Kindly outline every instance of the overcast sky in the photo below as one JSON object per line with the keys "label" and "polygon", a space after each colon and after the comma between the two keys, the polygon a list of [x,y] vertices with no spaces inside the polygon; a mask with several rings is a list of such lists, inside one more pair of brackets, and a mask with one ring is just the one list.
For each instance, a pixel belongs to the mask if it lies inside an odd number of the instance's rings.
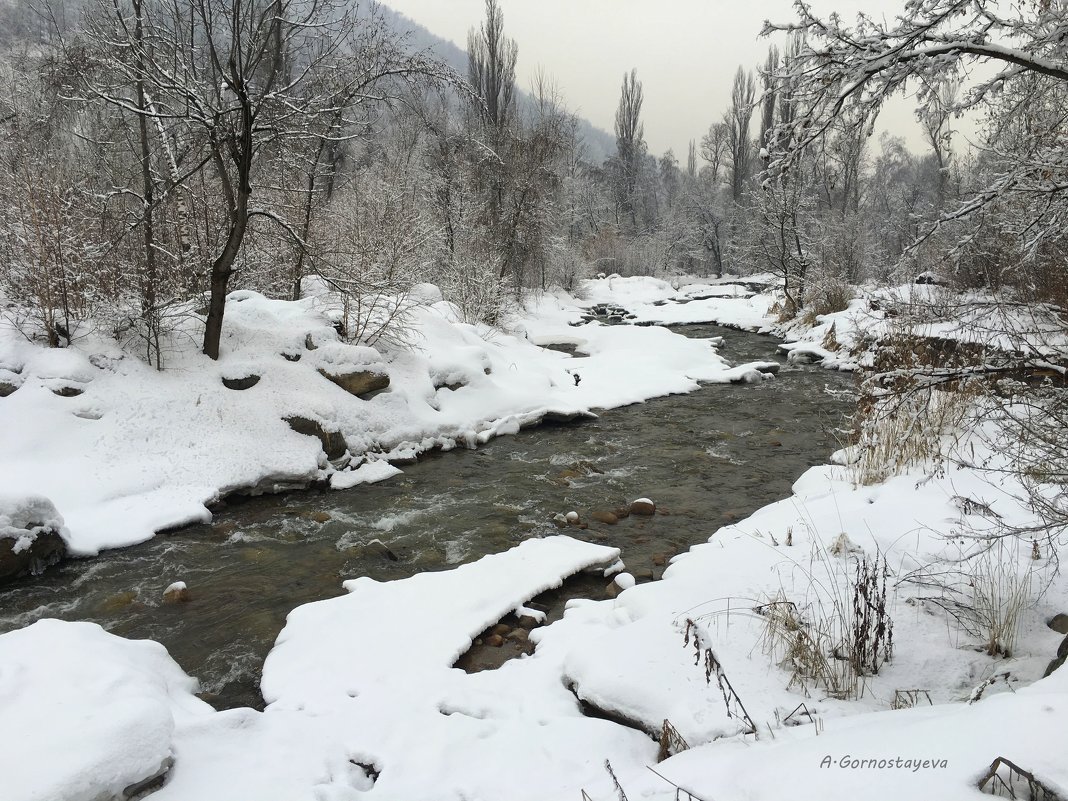
{"label": "overcast sky", "polygon": [[[519,44],[518,80],[525,89],[540,66],[555,80],[569,107],[611,133],[624,72],[636,67],[644,89],[643,123],[650,150],[658,155],[671,147],[682,162],[690,139],[698,139],[726,108],[734,72],[740,63],[751,69],[763,61],[770,41],[758,37],[764,20],[789,21],[794,17],[790,0],[526,0],[499,0],[504,16],[505,32]],[[485,0],[382,0],[387,5],[426,26],[430,31],[465,48],[469,29],[482,23]],[[859,10],[892,18],[901,8],[905,0],[812,0],[818,12],[838,11],[845,19],[852,19]],[[902,101],[886,111],[875,133],[887,128],[906,138],[913,150],[923,147],[909,105]]]}

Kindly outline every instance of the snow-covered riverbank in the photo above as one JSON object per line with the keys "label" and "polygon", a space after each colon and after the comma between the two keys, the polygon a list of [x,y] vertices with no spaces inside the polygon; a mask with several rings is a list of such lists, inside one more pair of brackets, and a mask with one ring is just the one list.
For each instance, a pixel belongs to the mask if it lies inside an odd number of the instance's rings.
{"label": "snow-covered riverbank", "polygon": [[[1031,521],[1014,482],[948,462],[936,471],[926,464],[873,485],[857,485],[849,466],[813,467],[796,482],[790,497],[709,534],[709,541],[675,558],[660,581],[630,586],[611,601],[573,601],[562,620],[530,631],[535,653],[475,675],[450,667],[476,637],[507,613],[532,614],[523,604],[577,570],[615,571],[618,550],[561,536],[537,539],[456,569],[383,584],[363,578],[344,583],[348,595],[294,609],[263,670],[264,710],[214,711],[193,696],[194,686],[157,645],[124,641],[92,625],[46,621],[0,637],[0,731],[19,731],[18,742],[0,752],[0,769],[18,799],[109,799],[166,771],[160,801],[378,799],[414,801],[574,798],[617,799],[616,779],[630,798],[676,798],[675,782],[702,799],[779,799],[786,788],[801,798],[977,798],[976,784],[996,756],[1013,760],[1063,796],[1068,783],[1059,728],[1068,707],[1068,676],[1063,668],[1041,679],[1062,640],[1045,622],[1068,607],[1068,588],[1054,571],[1056,553],[1006,545],[974,577],[1008,590],[1028,584],[1009,657],[986,654],[984,623],[946,613],[955,598],[925,580],[961,555],[963,532]],[[721,288],[717,297],[674,304],[680,293],[715,294],[714,285],[676,289],[647,278],[591,282],[583,301],[547,295],[513,326],[517,336],[462,340],[490,358],[490,379],[511,370],[524,387],[542,387],[523,412],[514,398],[500,399],[498,409],[516,415],[591,408],[626,391],[685,391],[697,381],[737,378],[705,343],[688,350],[658,327],[571,325],[598,303],[622,307],[638,321],[660,312],[731,316],[746,327],[770,325],[763,297]],[[889,568],[884,615],[893,622],[893,652],[875,676],[851,673],[831,654],[815,670],[798,633],[849,635],[858,569],[881,561]],[[464,388],[432,393],[446,414],[459,415]],[[655,765],[665,720],[684,742],[665,743],[676,756]],[[425,362],[440,366],[461,343],[445,339]],[[590,356],[575,360],[537,346],[571,343]],[[955,444],[983,463],[983,440],[965,437]],[[539,366],[538,380],[507,361],[518,355]],[[501,414],[468,431],[505,433]],[[383,370],[402,387],[397,361],[382,357]],[[391,392],[360,403],[372,408]],[[317,475],[331,475],[318,457]]]}
{"label": "snow-covered riverbank", "polygon": [[[430,286],[418,288],[423,303],[408,310],[401,330],[405,343],[367,347],[341,343],[333,326],[340,313],[328,292],[297,302],[275,301],[244,291],[230,296],[222,357],[216,364],[197,352],[193,337],[175,336],[166,371],[158,372],[104,339],[88,338],[62,350],[37,347],[12,331],[0,332],[0,378],[9,393],[0,399],[0,483],[10,496],[47,496],[62,515],[69,552],[80,556],[139,542],[164,529],[210,519],[208,504],[233,491],[266,492],[322,481],[343,489],[396,474],[391,461],[410,459],[431,449],[473,445],[549,418],[564,419],[672,393],[693,391],[702,382],[724,382],[754,377],[752,367],[730,368],[709,343],[692,340],[659,328],[581,324],[583,305],[565,294],[543,295],[509,322],[508,331],[463,323],[455,309]],[[559,343],[574,345],[576,357],[542,347]]]}

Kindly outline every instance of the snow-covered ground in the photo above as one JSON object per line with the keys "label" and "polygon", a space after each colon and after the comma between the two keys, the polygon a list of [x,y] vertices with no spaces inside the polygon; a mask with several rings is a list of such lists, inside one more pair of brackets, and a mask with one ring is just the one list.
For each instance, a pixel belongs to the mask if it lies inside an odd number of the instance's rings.
{"label": "snow-covered ground", "polygon": [[[1022,597],[1015,635],[1003,634],[1012,656],[990,656],[983,647],[993,621],[962,616],[952,594],[930,585],[931,573],[949,570],[968,544],[964,532],[1032,520],[1017,485],[947,461],[937,472],[924,464],[871,486],[857,485],[848,465],[813,467],[796,481],[792,495],[710,535],[708,541],[675,558],[660,581],[630,586],[610,601],[572,601],[561,621],[530,631],[533,654],[472,675],[451,666],[481,631],[575,571],[617,569],[618,550],[561,536],[535,540],[455,569],[382,584],[363,578],[344,583],[347,595],[294,609],[266,663],[262,683],[267,709],[215,712],[192,696],[192,684],[157,645],[123,641],[94,626],[44,621],[0,638],[0,773],[16,790],[12,800],[91,801],[148,779],[173,759],[166,781],[154,796],[162,801],[195,799],[443,801],[517,799],[619,799],[617,780],[629,799],[676,799],[677,784],[701,799],[978,799],[976,784],[997,756],[1012,760],[1061,797],[1068,797],[1063,731],[1068,705],[1068,667],[1041,678],[1062,639],[1045,622],[1068,607],[1068,584],[1054,572],[1057,553],[1008,544],[975,564],[971,593],[986,582]],[[761,328],[769,325],[767,294],[709,284],[676,288],[652,278],[590,281],[580,302],[562,295],[545,295],[503,334],[464,327],[439,306],[423,311],[428,340],[419,354],[352,352],[324,343],[324,348],[388,371],[395,391],[359,403],[363,428],[342,410],[352,397],[316,391],[296,408],[297,382],[317,381],[318,351],[304,352],[300,362],[269,361],[286,347],[301,347],[306,319],[257,355],[242,350],[241,365],[261,370],[270,419],[302,412],[339,425],[345,436],[379,450],[416,449],[447,436],[426,419],[449,420],[458,441],[505,432],[547,409],[565,413],[626,402],[646,392],[687,391],[699,380],[737,380],[706,343],[691,343],[656,327],[577,325],[584,310],[603,303],[624,308],[642,322],[694,308],[691,316]],[[886,611],[893,624],[893,653],[876,675],[854,676],[825,647],[822,679],[798,643],[802,632],[837,640],[852,631],[855,578],[864,560],[886,560]],[[655,740],[667,720],[689,748],[658,765]],[[1000,457],[983,451],[985,440],[964,434],[954,442],[976,463]],[[260,310],[275,324],[281,312],[268,301],[250,295],[234,305]],[[552,342],[576,345],[578,360],[538,347]],[[774,610],[787,610],[798,626],[774,628]],[[318,454],[309,453],[309,476],[330,472]],[[432,375],[445,384],[462,377],[468,387],[434,391]],[[231,398],[212,386],[214,410]],[[28,385],[43,381],[33,367],[22,371]],[[208,380],[188,378],[208,396]],[[233,349],[218,369],[238,363]]]}
{"label": "snow-covered ground", "polygon": [[937,284],[906,284],[892,287],[858,286],[846,309],[810,318],[803,314],[796,320],[784,324],[777,319],[776,304],[782,302],[781,279],[768,274],[743,277],[727,276],[717,279],[673,278],[670,282],[650,277],[608,277],[585,282],[582,289],[588,305],[607,304],[627,311],[629,322],[639,325],[675,325],[709,323],[778,335],[786,341],[779,347],[793,359],[848,371],[872,366],[876,343],[894,335],[907,334],[960,342],[994,351],[1028,354],[1036,364],[1047,358],[1062,372],[1068,359],[1068,343],[1058,311],[1047,306],[1016,303],[984,291],[959,292]]}
{"label": "snow-covered ground", "polygon": [[[784,792],[820,799],[879,798],[976,798],[975,783],[996,756],[1012,759],[1059,793],[1068,787],[1061,732],[1068,707],[1068,672],[1039,680],[1060,639],[1043,622],[1068,602],[1063,581],[1057,578],[1039,604],[1025,608],[1011,658],[987,656],[981,641],[949,618],[921,583],[894,582],[919,567],[955,553],[954,530],[987,520],[969,497],[1011,519],[1025,514],[1006,487],[993,488],[977,472],[957,467],[932,480],[917,471],[871,487],[854,487],[845,467],[815,467],[797,481],[793,495],[711,535],[709,542],[675,558],[661,581],[632,586],[610,601],[572,601],[562,621],[531,631],[534,654],[470,676],[450,666],[480,632],[571,572],[613,564],[619,551],[561,536],[535,540],[453,570],[383,584],[364,578],[345,583],[348,595],[295,609],[265,665],[262,687],[267,709],[214,712],[191,696],[192,685],[156,645],[123,641],[93,626],[46,621],[0,638],[0,669],[8,701],[0,705],[0,731],[20,733],[17,746],[0,749],[0,769],[20,791],[12,799],[85,799],[151,777],[169,756],[174,764],[156,798],[206,801],[248,797],[259,801],[511,799],[617,798],[605,760],[630,798],[675,798],[673,782],[706,799],[781,799]],[[835,698],[765,641],[765,619],[754,610],[775,597],[789,599],[814,624],[842,598],[859,558],[884,554],[893,572],[887,605],[894,624],[894,656],[877,675],[860,679],[856,697]],[[655,734],[667,719],[692,748],[657,766]],[[704,649],[710,650],[742,706],[727,706],[715,673],[706,681]],[[71,730],[97,746],[54,749],[55,733]],[[915,708],[891,711],[897,690],[920,690]],[[1035,582],[1049,578],[1049,553],[1032,564]],[[585,716],[578,699],[628,724]]]}

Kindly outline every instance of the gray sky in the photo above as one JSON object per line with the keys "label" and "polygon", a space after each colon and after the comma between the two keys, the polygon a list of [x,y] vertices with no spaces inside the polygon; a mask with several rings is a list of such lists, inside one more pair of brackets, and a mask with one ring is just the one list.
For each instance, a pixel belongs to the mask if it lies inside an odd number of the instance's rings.
{"label": "gray sky", "polygon": [[[505,32],[519,44],[518,81],[526,89],[539,67],[555,80],[568,107],[611,133],[623,74],[636,67],[644,89],[643,123],[650,150],[658,155],[671,147],[682,162],[690,139],[699,139],[726,107],[734,74],[739,63],[751,69],[763,61],[770,41],[758,38],[764,20],[788,21],[794,17],[790,0],[499,0],[504,16]],[[480,24],[484,16],[484,0],[382,0],[385,4],[415,20],[436,34],[465,48],[468,30]],[[820,13],[836,12],[850,20],[859,10],[892,18],[904,4],[904,0],[813,0],[812,5]],[[923,148],[910,106],[904,100],[886,109],[875,134],[886,128],[904,137],[915,151]]]}

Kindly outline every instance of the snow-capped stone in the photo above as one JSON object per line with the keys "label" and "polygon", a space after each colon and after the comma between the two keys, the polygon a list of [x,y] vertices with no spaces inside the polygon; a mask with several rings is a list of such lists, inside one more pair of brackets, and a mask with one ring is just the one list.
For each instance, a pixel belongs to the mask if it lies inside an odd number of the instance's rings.
{"label": "snow-capped stone", "polygon": [[169,585],[164,591],[162,597],[164,603],[172,604],[189,602],[192,598],[185,581],[178,581]]}
{"label": "snow-capped stone", "polygon": [[655,514],[656,510],[656,506],[654,502],[647,498],[638,498],[630,503],[629,508],[630,514],[641,516],[650,516]]}
{"label": "snow-capped stone", "polygon": [[66,555],[67,550],[63,520],[51,501],[43,496],[31,495],[23,496],[0,494],[0,583],[28,574],[37,574],[59,561]]}

